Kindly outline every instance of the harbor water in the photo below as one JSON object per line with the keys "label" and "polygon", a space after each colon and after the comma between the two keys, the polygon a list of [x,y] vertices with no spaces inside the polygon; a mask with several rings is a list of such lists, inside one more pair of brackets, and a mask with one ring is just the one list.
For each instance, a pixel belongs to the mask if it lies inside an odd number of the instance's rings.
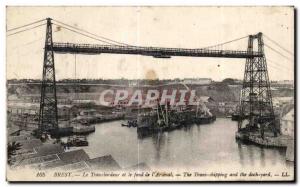
{"label": "harbor water", "polygon": [[96,128],[95,132],[86,136],[90,146],[84,147],[74,149],[83,149],[88,153],[91,158],[107,155],[112,155],[115,160],[119,163],[122,168],[130,167],[139,163],[144,163],[151,168],[182,168],[187,169],[200,168],[216,168],[220,167],[229,168],[247,168],[259,170],[265,168],[282,168],[292,172],[293,170],[293,164],[286,161],[285,157],[286,149],[264,148],[256,145],[241,143],[235,139],[235,133],[237,130],[237,122],[227,118],[218,118],[214,123],[202,125],[192,125],[188,127],[179,129],[172,131],[154,135],[142,139],[138,137],[136,128],[121,127],[121,123],[126,123],[126,121],[115,121],[99,124],[95,124]]}

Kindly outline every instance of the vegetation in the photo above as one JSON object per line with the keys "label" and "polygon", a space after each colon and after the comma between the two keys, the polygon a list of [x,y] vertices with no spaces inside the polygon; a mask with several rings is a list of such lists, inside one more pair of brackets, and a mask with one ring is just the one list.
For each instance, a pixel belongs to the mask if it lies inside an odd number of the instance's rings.
{"label": "vegetation", "polygon": [[7,160],[9,165],[13,165],[15,161],[14,157],[16,154],[17,150],[20,150],[21,149],[21,145],[20,143],[12,142],[10,143],[8,143],[7,148],[7,158],[8,158]]}

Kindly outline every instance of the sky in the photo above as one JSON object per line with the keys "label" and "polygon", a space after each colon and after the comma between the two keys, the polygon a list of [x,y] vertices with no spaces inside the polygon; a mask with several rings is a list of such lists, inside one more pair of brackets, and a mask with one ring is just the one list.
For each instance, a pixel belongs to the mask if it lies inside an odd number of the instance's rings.
{"label": "sky", "polygon": [[[277,43],[285,49],[285,51],[264,36],[264,43],[280,52],[283,56],[266,47],[265,52],[270,80],[294,80],[294,61],[292,52],[294,51],[294,11],[292,7],[66,7],[19,7],[7,7],[6,18],[6,26],[8,30],[32,22],[49,17],[54,19],[85,30],[91,33],[132,45],[162,47],[187,48],[200,48],[221,43],[260,32]],[[136,55],[107,54],[93,55],[55,54],[56,79],[77,78],[98,79],[96,78],[112,79],[125,78],[132,79],[157,78],[161,79],[184,78],[211,78],[218,81],[227,78],[243,79],[245,59],[240,59],[180,57],[173,57],[169,59],[162,59]],[[46,25],[32,30],[12,35],[6,37],[6,61],[7,79],[18,78],[42,79],[43,51]],[[98,41],[85,37],[53,25],[53,42],[104,44]],[[247,50],[247,36],[245,38],[231,44],[225,45],[223,49],[238,50]],[[7,31],[7,35],[13,33]]]}

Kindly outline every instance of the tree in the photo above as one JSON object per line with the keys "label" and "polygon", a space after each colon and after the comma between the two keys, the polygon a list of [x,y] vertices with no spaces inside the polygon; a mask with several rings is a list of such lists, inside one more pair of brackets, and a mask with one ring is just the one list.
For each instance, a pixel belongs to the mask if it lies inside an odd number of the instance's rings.
{"label": "tree", "polygon": [[223,80],[222,83],[230,84],[234,84],[235,80],[234,82],[234,79],[230,78],[227,78]]}
{"label": "tree", "polygon": [[15,161],[13,157],[14,156],[16,155],[16,151],[20,149],[21,149],[21,145],[20,143],[12,142],[10,143],[8,143],[7,148],[7,154],[8,154],[7,158],[8,158],[7,160],[9,165],[13,165],[13,164]]}

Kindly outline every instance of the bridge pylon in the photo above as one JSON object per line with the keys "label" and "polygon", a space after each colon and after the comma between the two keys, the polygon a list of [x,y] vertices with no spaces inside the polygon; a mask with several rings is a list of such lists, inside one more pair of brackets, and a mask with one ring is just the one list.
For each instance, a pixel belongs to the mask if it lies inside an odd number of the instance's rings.
{"label": "bridge pylon", "polygon": [[58,129],[57,103],[56,90],[55,68],[54,61],[53,41],[52,38],[52,27],[51,18],[47,18],[46,36],[44,52],[43,71],[41,87],[40,110],[39,114],[38,131],[37,135],[40,137],[45,133],[50,134],[56,133]]}
{"label": "bridge pylon", "polygon": [[[238,125],[238,130],[255,131],[260,133],[263,139],[266,131],[273,132],[276,137],[277,131],[275,124],[275,118],[272,101],[272,98],[266,60],[264,52],[264,46],[263,37],[262,33],[259,33],[255,35],[250,35],[248,41],[248,46],[247,53],[253,53],[255,47],[258,52],[264,54],[260,57],[247,58],[246,60],[244,76],[243,84],[241,92],[240,100],[239,113],[240,119]],[[243,125],[244,120],[248,120],[247,125]],[[257,46],[253,44],[257,44]]]}

